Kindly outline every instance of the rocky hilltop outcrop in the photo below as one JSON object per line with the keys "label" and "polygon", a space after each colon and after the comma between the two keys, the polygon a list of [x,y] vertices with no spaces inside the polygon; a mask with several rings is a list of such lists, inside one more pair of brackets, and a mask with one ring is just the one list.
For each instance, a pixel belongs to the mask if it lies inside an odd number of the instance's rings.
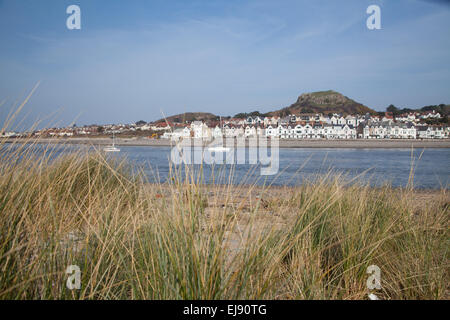
{"label": "rocky hilltop outcrop", "polygon": [[341,94],[341,93],[331,90],[326,91],[322,91],[310,93],[305,93],[299,96],[295,103],[288,107],[268,113],[271,115],[284,116],[291,114],[310,113],[320,113],[324,114],[335,113],[340,113],[345,115],[350,114],[364,114],[368,113],[372,114],[376,114],[376,111]]}

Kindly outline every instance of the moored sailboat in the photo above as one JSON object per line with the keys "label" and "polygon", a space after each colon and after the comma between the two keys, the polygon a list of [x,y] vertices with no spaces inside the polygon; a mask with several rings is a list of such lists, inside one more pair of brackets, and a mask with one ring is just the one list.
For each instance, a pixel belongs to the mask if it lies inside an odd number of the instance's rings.
{"label": "moored sailboat", "polygon": [[103,150],[106,152],[118,152],[121,150],[115,146],[115,137],[113,132],[113,140],[112,145],[104,148]]}

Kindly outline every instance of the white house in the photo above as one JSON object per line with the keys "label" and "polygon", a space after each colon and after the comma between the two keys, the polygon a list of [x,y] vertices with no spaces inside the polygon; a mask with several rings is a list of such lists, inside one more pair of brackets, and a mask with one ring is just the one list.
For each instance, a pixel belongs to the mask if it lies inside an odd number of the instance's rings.
{"label": "white house", "polygon": [[345,125],[347,123],[345,118],[341,116],[335,115],[333,115],[330,120],[331,124],[336,125]]}
{"label": "white house", "polygon": [[214,138],[221,138],[223,137],[223,133],[221,128],[218,126],[217,125],[214,129],[212,134]]}
{"label": "white house", "polygon": [[355,127],[358,125],[357,120],[358,119],[354,116],[349,115],[344,119],[346,120],[346,124]]}
{"label": "white house", "polygon": [[3,137],[14,137],[18,135],[16,132],[0,132],[0,136]]}
{"label": "white house", "polygon": [[277,129],[275,128],[271,125],[267,126],[269,127],[266,127],[265,134],[266,137],[270,137],[273,138],[277,137]]}
{"label": "white house", "polygon": [[193,121],[191,124],[191,130],[195,133],[193,134],[195,138],[204,139],[210,139],[211,137],[211,131],[208,126],[204,123],[200,121]]}
{"label": "white house", "polygon": [[185,128],[177,128],[172,132],[168,132],[164,133],[163,137],[166,138],[170,138],[175,141],[179,140],[181,138],[187,138],[191,137],[191,130],[187,127],[183,127]]}
{"label": "white house", "polygon": [[438,114],[434,109],[432,112],[428,112],[424,114],[423,114],[419,117],[422,119],[438,119],[442,118],[439,112]]}
{"label": "white house", "polygon": [[277,126],[280,118],[278,116],[274,116],[272,117],[266,117],[264,118],[264,122],[263,122],[266,127],[270,125],[275,126]]}
{"label": "white house", "polygon": [[444,127],[442,126],[431,126],[432,128],[433,135],[435,139],[443,139],[445,136],[445,131],[446,131]]}
{"label": "white house", "polygon": [[256,128],[253,126],[246,126],[244,133],[244,135],[246,138],[251,137],[256,137]]}

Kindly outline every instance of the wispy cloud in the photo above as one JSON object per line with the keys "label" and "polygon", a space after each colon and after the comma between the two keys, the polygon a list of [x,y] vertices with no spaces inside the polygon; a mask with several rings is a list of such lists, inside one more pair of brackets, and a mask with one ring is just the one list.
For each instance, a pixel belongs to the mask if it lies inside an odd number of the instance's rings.
{"label": "wispy cloud", "polygon": [[[135,20],[136,10],[120,14],[107,6],[101,17],[81,3],[84,16],[98,18],[79,32],[55,31],[33,24],[27,25],[11,24],[9,34],[5,34],[5,49],[0,52],[0,96],[10,97],[31,85],[38,80],[42,80],[42,85],[30,103],[31,110],[36,114],[48,114],[65,105],[64,117],[69,122],[82,112],[78,122],[128,122],[143,118],[149,120],[159,117],[161,109],[170,114],[192,110],[231,115],[244,110],[259,108],[263,111],[288,105],[302,92],[313,90],[336,89],[373,107],[380,109],[391,103],[403,105],[440,103],[450,97],[445,85],[450,79],[450,32],[450,15],[448,10],[437,10],[437,6],[400,0],[396,3],[376,1],[383,6],[383,30],[371,32],[365,28],[365,3],[361,1],[286,1],[282,7],[278,1],[263,0],[239,2],[214,2],[195,11],[182,1],[183,10],[191,13],[168,19],[166,14],[147,20]],[[124,20],[120,26],[109,24],[108,17],[115,14]],[[407,3],[411,5],[407,13],[391,10]],[[160,12],[173,12],[171,7]]]}

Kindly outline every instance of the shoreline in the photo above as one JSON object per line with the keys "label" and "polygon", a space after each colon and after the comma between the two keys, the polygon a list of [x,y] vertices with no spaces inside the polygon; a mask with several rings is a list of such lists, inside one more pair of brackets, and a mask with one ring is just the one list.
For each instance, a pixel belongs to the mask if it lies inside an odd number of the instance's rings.
{"label": "shoreline", "polygon": [[[394,149],[399,148],[450,148],[450,139],[434,140],[393,140],[389,139],[369,140],[362,139],[350,140],[329,140],[313,139],[309,140],[287,139],[279,140],[279,148],[348,148],[365,149],[390,148]],[[28,143],[51,144],[77,144],[103,146],[111,144],[111,138],[43,138],[39,139],[27,138],[1,138],[0,143]],[[138,146],[161,147],[168,147],[175,146],[175,142],[169,140],[140,138],[116,138],[115,144],[118,146]],[[246,140],[246,146],[248,146],[248,140]]]}

